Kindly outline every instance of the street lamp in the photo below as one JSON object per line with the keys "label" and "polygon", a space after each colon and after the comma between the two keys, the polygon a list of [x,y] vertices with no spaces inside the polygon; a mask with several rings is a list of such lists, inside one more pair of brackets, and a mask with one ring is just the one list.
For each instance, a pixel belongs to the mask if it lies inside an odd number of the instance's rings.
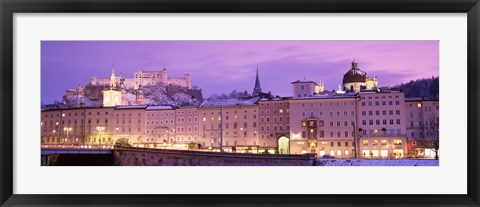
{"label": "street lamp", "polygon": [[101,131],[102,133],[105,129],[105,127],[103,127],[97,126],[96,129],[98,132],[100,137],[99,138],[100,148],[102,148],[102,142]]}
{"label": "street lamp", "polygon": [[73,130],[72,129],[71,127],[65,127],[64,126],[63,131],[67,133],[67,137],[65,141],[65,143],[68,142],[69,138],[69,132]]}
{"label": "street lamp", "polygon": [[55,136],[56,130],[52,130],[54,141],[55,143],[56,139]]}

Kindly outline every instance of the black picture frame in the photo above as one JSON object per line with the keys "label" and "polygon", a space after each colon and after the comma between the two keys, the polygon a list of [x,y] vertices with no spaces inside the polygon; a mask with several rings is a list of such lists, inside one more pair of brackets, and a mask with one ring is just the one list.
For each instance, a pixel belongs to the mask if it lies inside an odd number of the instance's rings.
{"label": "black picture frame", "polygon": [[[480,34],[479,23],[480,5],[478,0],[412,0],[408,1],[394,0],[333,0],[232,0],[228,1],[212,0],[146,0],[139,1],[131,0],[75,0],[71,1],[63,0],[0,0],[1,18],[1,48],[0,53],[1,71],[0,112],[2,119],[0,126],[1,185],[0,196],[1,206],[358,206],[392,205],[397,206],[480,206],[479,197],[479,133],[480,129],[478,125],[479,113],[479,62]],[[354,13],[467,13],[468,35],[468,154],[467,194],[463,195],[301,195],[27,195],[13,194],[13,119],[13,109],[15,105],[13,101],[13,14],[18,13],[115,13],[117,12],[128,12],[151,13],[161,12],[172,13],[206,12],[221,13],[256,13],[260,12],[271,13],[305,13],[309,12]]]}

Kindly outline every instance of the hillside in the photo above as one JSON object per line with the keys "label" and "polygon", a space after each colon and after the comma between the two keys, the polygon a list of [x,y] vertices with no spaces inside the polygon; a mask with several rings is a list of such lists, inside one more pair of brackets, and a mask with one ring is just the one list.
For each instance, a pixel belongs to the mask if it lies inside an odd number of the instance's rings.
{"label": "hillside", "polygon": [[413,80],[409,82],[394,86],[394,88],[400,89],[400,90],[404,92],[406,97],[424,97],[434,99],[438,99],[439,97],[439,77],[433,77],[429,78],[425,78],[421,79]]}

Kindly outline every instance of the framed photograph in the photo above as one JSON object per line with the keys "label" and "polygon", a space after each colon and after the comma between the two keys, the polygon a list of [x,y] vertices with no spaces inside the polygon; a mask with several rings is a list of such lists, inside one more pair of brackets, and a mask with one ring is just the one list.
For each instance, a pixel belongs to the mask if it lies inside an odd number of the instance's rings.
{"label": "framed photograph", "polygon": [[41,0],[36,2],[22,1],[2,1],[1,64],[2,68],[1,192],[1,206],[115,206],[119,205],[182,206],[268,206],[275,205],[298,206],[442,205],[453,206],[479,206],[478,127],[478,91],[479,1],[341,1],[337,2],[319,1],[296,2],[292,1],[143,1],[104,1],[74,2]]}

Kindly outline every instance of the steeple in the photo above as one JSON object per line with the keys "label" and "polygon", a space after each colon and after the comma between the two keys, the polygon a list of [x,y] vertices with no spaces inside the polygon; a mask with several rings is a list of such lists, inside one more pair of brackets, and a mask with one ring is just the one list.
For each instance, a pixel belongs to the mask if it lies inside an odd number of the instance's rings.
{"label": "steeple", "polygon": [[114,72],[114,66],[112,63],[112,72],[110,78],[110,82],[109,86],[110,84],[110,89],[112,89],[116,88],[116,78]]}
{"label": "steeple", "polygon": [[258,70],[258,66],[257,65],[256,78],[255,84],[252,95],[255,96],[259,96],[262,91],[259,78]]}

